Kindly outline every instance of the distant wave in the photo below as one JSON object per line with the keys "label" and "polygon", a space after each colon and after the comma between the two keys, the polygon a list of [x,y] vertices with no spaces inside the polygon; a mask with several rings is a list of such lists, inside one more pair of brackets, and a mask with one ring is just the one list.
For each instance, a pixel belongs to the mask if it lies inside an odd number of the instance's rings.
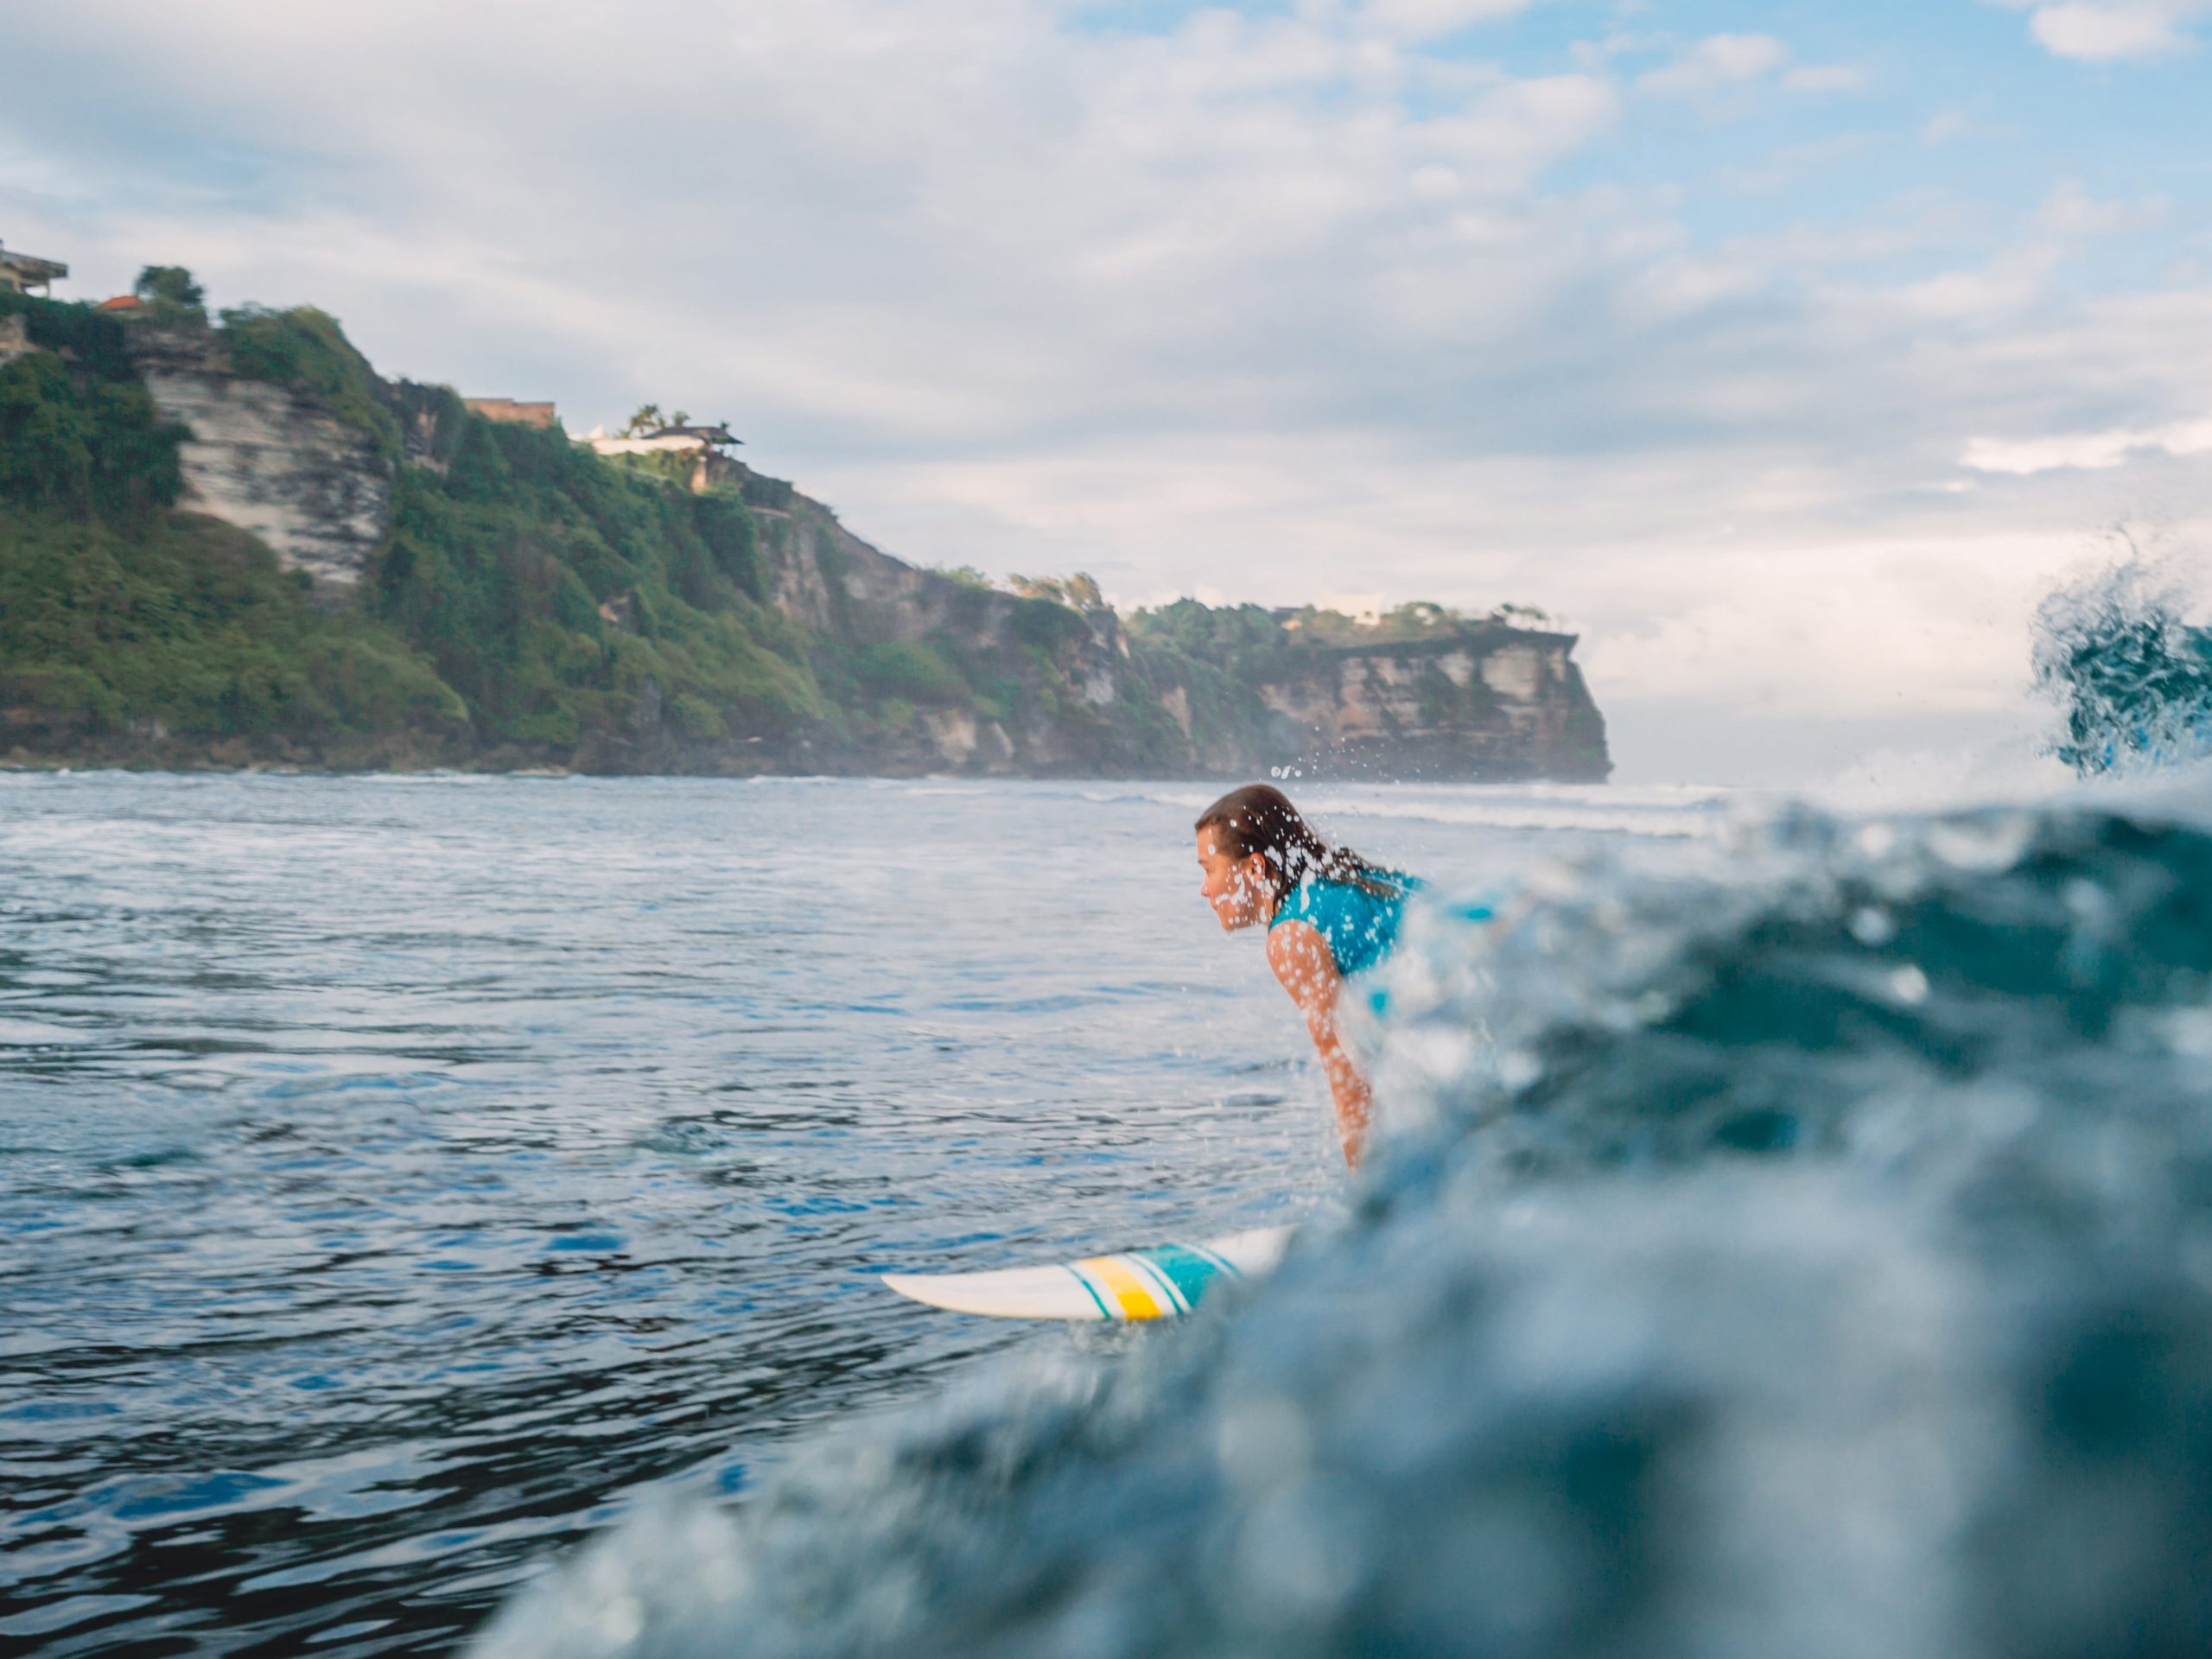
{"label": "distant wave", "polygon": [[[1412,785],[1356,791],[1325,784],[1303,791],[1294,782],[1285,785],[1303,810],[1317,820],[1372,818],[1525,830],[1553,830],[1682,839],[1713,833],[1735,797],[1731,791],[1700,786],[1529,785],[1515,786],[1465,785],[1446,790]],[[1138,799],[1159,803],[1196,813],[1218,798],[1218,787],[1165,790],[1087,791],[1087,798],[1100,801]]]}
{"label": "distant wave", "polygon": [[1532,830],[1561,830],[1675,838],[1695,837],[1714,832],[1728,798],[1722,792],[1700,790],[1653,790],[1643,797],[1608,787],[1552,795],[1506,791],[1494,799],[1474,796],[1427,800],[1363,796],[1339,798],[1325,792],[1316,794],[1309,803],[1316,817],[1389,818]]}

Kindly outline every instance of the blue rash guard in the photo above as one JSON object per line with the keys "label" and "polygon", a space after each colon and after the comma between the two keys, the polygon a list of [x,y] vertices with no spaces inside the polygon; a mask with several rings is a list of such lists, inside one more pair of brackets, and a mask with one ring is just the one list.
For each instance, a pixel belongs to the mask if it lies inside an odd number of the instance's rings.
{"label": "blue rash guard", "polygon": [[1395,944],[1408,900],[1423,885],[1416,879],[1395,873],[1377,871],[1372,880],[1392,890],[1388,897],[1373,893],[1356,883],[1308,877],[1285,898],[1268,923],[1269,931],[1290,921],[1305,922],[1322,936],[1340,975],[1347,979],[1367,969],[1386,957]]}

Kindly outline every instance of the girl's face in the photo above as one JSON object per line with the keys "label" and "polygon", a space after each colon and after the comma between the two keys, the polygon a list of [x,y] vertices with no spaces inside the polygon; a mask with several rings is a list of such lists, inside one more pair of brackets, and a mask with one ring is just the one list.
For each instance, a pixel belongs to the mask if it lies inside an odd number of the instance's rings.
{"label": "girl's face", "polygon": [[1256,852],[1237,859],[1221,844],[1217,830],[1208,828],[1197,832],[1197,855],[1203,874],[1201,892],[1225,931],[1234,931],[1263,923],[1271,912],[1273,892],[1265,856]]}

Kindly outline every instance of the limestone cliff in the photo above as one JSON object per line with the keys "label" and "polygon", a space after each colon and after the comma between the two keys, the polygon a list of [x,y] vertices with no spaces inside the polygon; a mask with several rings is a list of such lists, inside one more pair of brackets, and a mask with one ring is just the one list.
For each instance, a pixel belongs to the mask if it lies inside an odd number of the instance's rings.
{"label": "limestone cliff", "polygon": [[1611,772],[1603,721],[1572,658],[1574,635],[1517,626],[1502,616],[1471,621],[1437,607],[1415,605],[1363,625],[1332,613],[1209,607],[1185,600],[1129,620],[1133,659],[1193,771],[1217,777],[1276,769],[1376,779],[1504,781],[1539,778],[1597,782]]}
{"label": "limestone cliff", "polygon": [[1319,649],[1295,669],[1256,688],[1262,702],[1305,734],[1307,764],[1369,777],[1601,781],[1610,772],[1602,720],[1571,657],[1573,635],[1492,625],[1475,627],[1446,639]]}
{"label": "limestone cliff", "polygon": [[866,652],[901,645],[928,653],[954,671],[938,690],[912,686],[912,715],[861,741],[872,763],[903,770],[948,770],[1009,773],[1127,771],[1139,765],[1140,755],[1118,736],[1114,715],[1123,702],[1128,645],[1111,609],[1084,610],[1010,593],[910,565],[850,533],[821,505],[778,482],[746,474],[747,494],[780,503],[753,507],[773,603],[822,639],[841,640]]}
{"label": "limestone cliff", "polygon": [[288,567],[306,572],[319,585],[339,592],[354,588],[388,529],[392,470],[368,435],[341,420],[310,387],[244,376],[233,366],[223,334],[200,323],[175,326],[134,325],[128,333],[130,359],[160,410],[191,433],[180,452],[186,487],[181,505],[227,522],[261,538]]}

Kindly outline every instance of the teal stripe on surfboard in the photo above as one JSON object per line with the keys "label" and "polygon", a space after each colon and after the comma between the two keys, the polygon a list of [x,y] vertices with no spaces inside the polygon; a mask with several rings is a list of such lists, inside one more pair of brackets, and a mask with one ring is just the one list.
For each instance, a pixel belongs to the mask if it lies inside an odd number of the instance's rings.
{"label": "teal stripe on surfboard", "polygon": [[1188,1313],[1196,1300],[1161,1265],[1156,1248],[1125,1253],[1120,1259],[1142,1275],[1147,1282],[1152,1286],[1164,1311],[1171,1314]]}
{"label": "teal stripe on surfboard", "polygon": [[1234,1270],[1219,1258],[1191,1245],[1166,1244],[1135,1252],[1135,1256],[1154,1268],[1170,1284],[1185,1311],[1195,1305],[1210,1283],[1226,1271],[1235,1277]]}
{"label": "teal stripe on surfboard", "polygon": [[1065,1269],[1083,1288],[1097,1311],[1098,1319],[1110,1321],[1119,1317],[1108,1301],[1079,1268],[1069,1263]]}

